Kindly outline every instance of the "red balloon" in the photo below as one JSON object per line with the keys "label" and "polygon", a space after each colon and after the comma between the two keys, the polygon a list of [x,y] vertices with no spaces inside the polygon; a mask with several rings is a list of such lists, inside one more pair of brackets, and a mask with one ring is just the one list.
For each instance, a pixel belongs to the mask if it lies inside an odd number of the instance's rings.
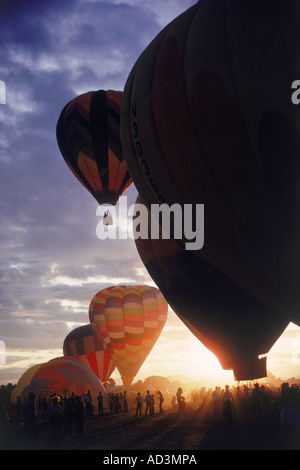
{"label": "red balloon", "polygon": [[51,360],[46,363],[42,364],[32,378],[30,383],[24,388],[21,398],[28,395],[28,393],[33,392],[39,395],[49,396],[53,394],[59,394],[57,395],[75,393],[77,396],[90,390],[94,401],[95,401],[99,391],[107,393],[97,376],[92,371],[90,368],[83,364],[76,358],[67,356],[63,356]]}
{"label": "red balloon", "polygon": [[99,339],[94,332],[90,324],[88,324],[77,328],[69,333],[66,337],[63,344],[63,352],[65,356],[71,356],[76,358],[91,369],[99,379],[103,383],[107,382],[113,371],[115,366],[109,355],[108,355]]}

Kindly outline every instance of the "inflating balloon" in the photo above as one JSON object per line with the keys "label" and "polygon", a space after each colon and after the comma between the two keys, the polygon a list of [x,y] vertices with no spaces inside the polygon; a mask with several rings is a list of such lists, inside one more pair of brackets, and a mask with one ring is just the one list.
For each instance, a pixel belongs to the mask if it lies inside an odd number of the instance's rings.
{"label": "inflating balloon", "polygon": [[53,394],[59,394],[57,395],[75,393],[77,396],[90,390],[94,402],[99,392],[100,391],[106,395],[106,391],[96,375],[92,371],[92,370],[77,359],[73,357],[62,356],[51,360],[41,366],[32,378],[30,383],[25,387],[21,395],[21,399],[28,396],[31,391],[39,395],[45,395],[46,397]]}
{"label": "inflating balloon", "polygon": [[[259,358],[259,356],[266,355],[288,324],[287,320],[265,306],[214,266],[203,259],[184,249],[173,239],[153,239],[149,238],[136,238],[136,245],[140,256],[147,270],[171,307],[186,325],[205,346],[216,355],[223,369],[232,369],[236,380],[251,380],[266,376],[266,356]],[[142,204],[142,200],[138,196],[137,203]]]}
{"label": "inflating balloon", "polygon": [[92,370],[102,383],[107,382],[115,367],[113,362],[103,347],[101,342],[94,332],[90,324],[88,324],[77,328],[70,332],[65,339],[63,345],[63,352],[65,356],[69,356],[76,357],[81,362],[87,366]]}
{"label": "inflating balloon", "polygon": [[129,387],[134,378],[155,344],[162,330],[167,318],[168,305],[158,288],[150,286],[125,286],[121,285],[108,287],[97,293],[93,298],[90,304],[89,314],[92,327],[115,364],[122,378],[125,387]]}
{"label": "inflating balloon", "polygon": [[77,178],[95,198],[99,204],[116,204],[120,195],[124,193],[132,182],[127,167],[123,154],[120,139],[120,109],[122,96],[121,92],[110,90],[101,90],[90,92],[77,96],[64,107],[60,115],[57,125],[57,141],[61,152],[66,162]]}
{"label": "inflating balloon", "polygon": [[31,380],[34,375],[43,364],[44,363],[40,363],[30,367],[30,368],[25,371],[19,379],[16,386],[13,390],[11,394],[11,403],[16,404],[17,402],[17,397],[21,397],[20,396],[26,386],[28,386],[31,381]]}
{"label": "inflating balloon", "polygon": [[[139,57],[128,78],[122,98],[121,127],[121,139],[128,167],[138,191],[148,208],[154,203],[181,204],[205,204],[204,247],[194,254],[200,255],[213,266],[270,309],[300,325],[300,293],[299,289],[300,269],[300,122],[299,107],[292,102],[294,80],[300,79],[299,42],[300,37],[298,1],[284,2],[277,0],[271,2],[228,0],[200,1],[170,23],[151,43]],[[180,243],[185,247],[184,237]]]}

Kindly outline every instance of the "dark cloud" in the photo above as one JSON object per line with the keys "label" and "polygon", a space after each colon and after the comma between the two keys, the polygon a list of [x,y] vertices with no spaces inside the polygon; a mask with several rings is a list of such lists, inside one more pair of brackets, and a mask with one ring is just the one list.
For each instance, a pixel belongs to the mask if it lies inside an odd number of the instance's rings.
{"label": "dark cloud", "polygon": [[[96,201],[74,177],[61,156],[56,141],[56,124],[63,106],[77,94],[91,90],[112,88],[123,90],[129,72],[142,51],[167,22],[173,18],[172,4],[178,14],[193,3],[175,1],[166,8],[165,2],[107,1],[62,0],[40,1],[4,0],[0,7],[0,79],[6,83],[6,105],[0,105],[0,210],[1,217],[0,246],[0,339],[6,343],[8,366],[0,371],[0,381],[20,376],[20,362],[26,351],[59,349],[72,325],[88,323],[88,309],[91,299],[99,290],[116,281],[151,282],[139,258],[133,241],[99,240],[96,236]],[[136,191],[133,187],[128,191],[130,203],[135,201]],[[158,6],[165,7],[158,14]],[[16,350],[22,351],[19,359]]]}

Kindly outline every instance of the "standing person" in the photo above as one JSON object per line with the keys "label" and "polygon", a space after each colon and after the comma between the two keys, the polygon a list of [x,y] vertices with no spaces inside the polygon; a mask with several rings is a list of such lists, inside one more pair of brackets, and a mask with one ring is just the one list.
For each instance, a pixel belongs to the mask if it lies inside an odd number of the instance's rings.
{"label": "standing person", "polygon": [[84,405],[81,400],[80,396],[76,396],[75,399],[74,410],[75,408],[75,431],[76,437],[78,437],[82,436],[84,427]]}
{"label": "standing person", "polygon": [[44,394],[43,399],[42,406],[43,414],[43,418],[45,418],[45,417],[46,410],[48,406],[48,401],[46,396]]}
{"label": "standing person", "polygon": [[17,416],[20,417],[21,415],[21,403],[20,398],[21,397],[17,396]]}
{"label": "standing person", "polygon": [[255,415],[256,415],[256,411],[260,417],[262,411],[261,402],[261,390],[258,383],[255,383],[254,385],[254,389],[252,389],[251,394],[252,410],[252,414]]}
{"label": "standing person", "polygon": [[227,418],[228,422],[232,423],[233,419],[234,405],[233,396],[231,392],[229,391],[229,387],[227,384],[225,387],[225,391],[222,400],[222,416]]}
{"label": "standing person", "polygon": [[181,403],[181,413],[184,413],[186,409],[186,404],[185,397],[182,396]]}
{"label": "standing person", "polygon": [[149,414],[151,414],[151,396],[149,392],[149,390],[147,390],[147,393],[145,397],[146,406],[145,415],[147,415],[147,411],[149,410]]}
{"label": "standing person", "polygon": [[142,398],[140,393],[139,391],[136,397],[136,400],[137,404],[135,417],[139,414],[141,417],[142,402]]}
{"label": "standing person", "polygon": [[45,417],[45,421],[49,420],[48,421],[53,440],[53,443],[58,444],[59,444],[60,438],[61,433],[62,421],[64,414],[64,413],[61,407],[58,402],[58,397],[55,396],[53,399],[51,404],[49,404],[46,410]]}
{"label": "standing person", "polygon": [[100,391],[97,397],[98,405],[98,410],[99,416],[102,416],[104,414],[103,411],[103,396],[101,391]]}
{"label": "standing person", "polygon": [[115,404],[115,398],[114,393],[112,393],[109,395],[109,399],[108,402],[110,410],[110,414],[112,414],[114,410]]}
{"label": "standing person", "polygon": [[151,394],[150,409],[150,415],[153,415],[154,413],[154,409],[155,399],[154,394]]}
{"label": "standing person", "polygon": [[124,391],[123,396],[123,411],[126,412],[128,411],[128,404],[127,393],[128,392]]}
{"label": "standing person", "polygon": [[176,409],[176,398],[175,394],[172,398],[171,403],[173,409]]}
{"label": "standing person", "polygon": [[73,395],[69,396],[68,394],[64,399],[64,415],[65,421],[64,419],[65,433],[67,435],[72,435],[73,416],[74,408],[74,400]]}
{"label": "standing person", "polygon": [[212,393],[213,402],[214,406],[214,414],[217,416],[221,415],[220,414],[220,387],[216,386]]}
{"label": "standing person", "polygon": [[35,402],[36,396],[34,392],[30,392],[27,399],[24,404],[22,409],[23,413],[24,421],[24,430],[26,434],[26,435],[30,440],[37,436],[36,415],[36,406]]}
{"label": "standing person", "polygon": [[120,412],[120,408],[119,404],[120,405],[119,395],[117,392],[114,397],[114,407],[115,407],[114,409],[115,413],[119,413]]}
{"label": "standing person", "polygon": [[86,417],[88,417],[92,416],[92,399],[90,390],[89,389],[85,397],[86,415]]}
{"label": "standing person", "polygon": [[159,391],[158,390],[159,400],[159,413],[162,414],[164,413],[164,411],[162,407],[162,406],[164,399],[163,394]]}
{"label": "standing person", "polygon": [[183,391],[181,387],[179,387],[177,391],[176,395],[178,406],[178,414],[181,414],[185,409],[185,401],[182,395]]}
{"label": "standing person", "polygon": [[300,392],[298,387],[290,387],[283,384],[281,396],[281,403],[280,416],[282,427],[283,434],[282,435],[283,440],[282,443],[284,449],[296,450],[300,450],[300,442],[299,438],[300,434]]}

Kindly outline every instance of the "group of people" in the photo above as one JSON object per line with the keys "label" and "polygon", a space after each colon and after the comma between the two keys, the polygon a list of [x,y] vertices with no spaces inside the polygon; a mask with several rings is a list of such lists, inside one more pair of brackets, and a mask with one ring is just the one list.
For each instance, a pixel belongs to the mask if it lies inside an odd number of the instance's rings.
{"label": "group of people", "polygon": [[[139,391],[137,394],[136,399],[136,410],[135,417],[142,414],[142,406],[144,402],[146,406],[145,412],[145,416],[147,415],[149,410],[149,415],[153,415],[154,413],[154,407],[155,399],[154,394],[150,394],[149,390],[148,389],[144,399]],[[164,413],[163,406],[164,399],[163,395],[160,390],[157,393],[158,397],[159,407],[159,412],[160,414]]]}
{"label": "group of people", "polygon": [[226,385],[224,393],[221,396],[221,391],[220,387],[215,387],[212,393],[212,397],[214,405],[214,411],[215,415],[219,415],[222,409],[222,416],[226,418],[232,424],[235,408],[233,394],[229,389],[229,385]]}
{"label": "group of people", "polygon": [[[45,424],[48,424],[53,440],[58,443],[62,432],[67,435],[72,435],[75,429],[75,436],[82,436],[84,427],[84,415],[89,416],[91,400],[90,391],[88,391],[84,398],[73,393],[69,395],[59,395],[53,394],[48,397],[44,396],[42,399],[42,417]],[[34,392],[30,392],[21,409],[24,420],[24,427],[25,433],[28,438],[37,436],[37,397]]]}
{"label": "group of people", "polygon": [[225,422],[232,423],[237,419],[241,418],[258,417],[263,416],[269,409],[278,409],[280,417],[283,432],[291,434],[291,430],[297,432],[299,443],[300,441],[300,385],[284,383],[278,388],[262,384],[255,383],[250,386],[245,385],[229,387],[227,384],[224,389],[216,385],[214,389],[207,389],[204,387],[192,391],[189,397],[192,407],[199,410],[203,414],[211,414],[223,418]]}
{"label": "group of people", "polygon": [[[300,387],[295,385],[283,384],[280,390],[255,383],[250,387],[245,385],[234,387],[226,385],[224,389],[217,386],[213,389],[195,389],[189,394],[185,394],[191,409],[199,411],[199,416],[207,413],[212,416],[223,418],[225,422],[232,423],[237,419],[263,415],[273,402],[279,411],[283,432],[289,436],[289,443],[292,435],[296,429],[298,442],[300,433]],[[89,417],[94,415],[95,396],[93,400],[89,390],[84,396],[78,396],[74,394],[45,397],[37,397],[34,393],[30,393],[22,408],[26,436],[35,436],[37,432],[36,420],[37,412],[40,419],[49,427],[53,440],[57,442],[62,433],[69,435],[82,436],[84,428],[84,417]],[[97,398],[99,418],[105,414],[125,413],[130,409],[134,417],[141,416],[153,416],[155,411],[160,414],[164,413],[164,397],[160,390],[155,395],[148,390],[144,395],[132,391],[128,393],[126,391],[103,394],[99,392]],[[187,404],[181,387],[179,387],[171,402],[168,400],[167,408],[173,405],[173,410],[182,416],[186,411]]]}
{"label": "group of people", "polygon": [[256,383],[253,386],[249,387],[247,385],[230,387],[227,384],[224,389],[216,385],[214,389],[207,389],[203,387],[199,390],[193,390],[190,397],[193,405],[203,411],[203,413],[212,413],[217,417],[219,416],[232,423],[237,415],[261,415],[263,411],[267,408],[270,401],[274,400],[278,394],[273,390],[271,391],[263,385]]}
{"label": "group of people", "polygon": [[[110,412],[110,414],[123,412],[127,412],[128,410],[128,395],[126,391],[127,390],[123,391],[125,392],[113,393],[108,394],[108,404]],[[101,412],[101,414],[99,410],[99,415],[103,415],[103,407]],[[99,400],[98,403],[99,405]]]}
{"label": "group of people", "polygon": [[289,383],[283,383],[281,388],[280,405],[280,416],[283,436],[290,448],[300,450],[300,387],[296,386],[289,386]]}
{"label": "group of people", "polygon": [[[67,435],[73,435],[75,430],[75,436],[82,436],[84,428],[84,417],[88,418],[94,415],[94,405],[90,390],[84,395],[80,396],[73,393],[69,395],[59,395],[53,394],[48,397],[37,396],[34,392],[30,392],[26,400],[21,404],[18,396],[17,409],[18,415],[23,415],[25,435],[30,439],[37,437],[37,416],[39,416],[44,423],[48,425],[54,443],[58,443],[62,434]],[[109,393],[105,398],[101,391],[100,391],[97,397],[98,409],[98,416],[104,416],[104,400],[106,397],[109,410],[109,414],[124,412],[128,412],[128,395],[126,391],[118,393]],[[139,392],[136,396],[136,416],[142,412],[142,406],[145,402],[145,415],[150,415],[154,414],[154,395],[148,391],[144,398]],[[162,393],[158,391],[159,412],[164,413],[163,406],[164,397]]]}

